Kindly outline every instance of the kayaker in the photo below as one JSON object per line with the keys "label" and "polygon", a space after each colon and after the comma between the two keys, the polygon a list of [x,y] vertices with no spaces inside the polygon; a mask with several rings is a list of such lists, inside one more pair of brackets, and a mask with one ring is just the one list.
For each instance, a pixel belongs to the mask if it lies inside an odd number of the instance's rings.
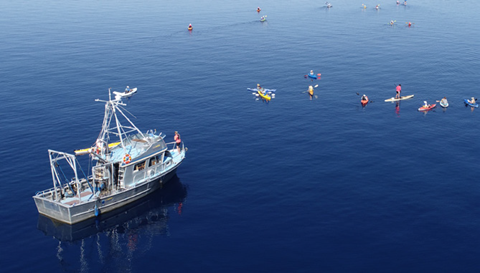
{"label": "kayaker", "polygon": [[396,1],[397,6],[399,4],[401,3],[398,1]]}
{"label": "kayaker", "polygon": [[408,26],[411,27],[412,23],[410,22],[408,22]]}
{"label": "kayaker", "polygon": [[367,8],[366,5],[362,4],[364,10],[365,9]]}
{"label": "kayaker", "polygon": [[362,101],[366,101],[367,99],[367,97],[364,93],[361,99]]}
{"label": "kayaker", "polygon": [[312,76],[314,75],[314,71],[312,69],[310,72],[311,77]]}
{"label": "kayaker", "polygon": [[404,3],[405,7],[407,5],[407,1],[405,0]]}
{"label": "kayaker", "polygon": [[394,21],[392,19],[390,22],[390,25],[394,26],[392,25],[394,25]]}
{"label": "kayaker", "polygon": [[475,103],[476,105],[476,101],[474,97],[472,97],[470,101],[469,99],[468,102],[474,105]]}
{"label": "kayaker", "polygon": [[331,4],[328,2],[325,3],[328,9],[329,8],[331,7]]}
{"label": "kayaker", "polygon": [[397,99],[401,97],[401,84],[399,84],[396,88],[396,94],[395,98],[397,98]]}
{"label": "kayaker", "polygon": [[264,87],[263,89],[260,85],[261,84],[257,84],[257,91],[259,91],[263,93],[264,95],[265,93]]}
{"label": "kayaker", "polygon": [[193,29],[192,24],[189,24],[188,29],[191,30]]}
{"label": "kayaker", "polygon": [[379,5],[376,5],[375,9],[378,10],[379,10]]}
{"label": "kayaker", "polygon": [[310,98],[311,101],[313,98],[314,93],[314,89],[312,85],[310,85],[308,91]]}
{"label": "kayaker", "polygon": [[128,85],[125,90],[125,93],[129,93],[130,91],[130,89]]}
{"label": "kayaker", "polygon": [[257,7],[257,12],[260,12],[261,11],[260,7]]}
{"label": "kayaker", "polygon": [[176,132],[175,130],[175,134],[174,138],[176,145],[178,153],[180,153],[181,149],[181,147],[180,146],[182,141],[181,140],[180,135],[177,130]]}
{"label": "kayaker", "polygon": [[447,99],[446,98],[445,96],[442,100],[441,98],[440,104],[443,105],[447,105],[448,103]]}
{"label": "kayaker", "polygon": [[428,101],[424,101],[424,106],[422,107],[427,108],[430,106],[427,102]]}

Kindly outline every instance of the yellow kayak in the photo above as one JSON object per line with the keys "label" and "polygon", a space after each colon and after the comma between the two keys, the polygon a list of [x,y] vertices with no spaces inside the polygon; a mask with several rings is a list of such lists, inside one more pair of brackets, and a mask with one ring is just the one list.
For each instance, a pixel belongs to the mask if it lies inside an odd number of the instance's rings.
{"label": "yellow kayak", "polygon": [[[86,149],[75,150],[75,155],[84,155],[89,153],[89,151],[93,148],[84,148]],[[116,143],[111,143],[107,145],[109,146],[107,147],[112,148],[120,144],[120,142],[114,142]]]}
{"label": "yellow kayak", "polygon": [[271,99],[272,98],[268,95],[263,94],[261,91],[257,91],[259,95],[261,98],[267,100],[265,101],[270,101]]}

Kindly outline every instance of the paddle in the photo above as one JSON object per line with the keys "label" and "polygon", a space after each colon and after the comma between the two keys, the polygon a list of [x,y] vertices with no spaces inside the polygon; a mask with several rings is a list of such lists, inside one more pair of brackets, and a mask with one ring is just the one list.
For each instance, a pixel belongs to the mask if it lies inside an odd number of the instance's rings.
{"label": "paddle", "polygon": [[[307,91],[303,91],[302,93],[306,93],[309,92],[308,89]],[[313,87],[315,88],[319,87],[318,86],[318,84]]]}

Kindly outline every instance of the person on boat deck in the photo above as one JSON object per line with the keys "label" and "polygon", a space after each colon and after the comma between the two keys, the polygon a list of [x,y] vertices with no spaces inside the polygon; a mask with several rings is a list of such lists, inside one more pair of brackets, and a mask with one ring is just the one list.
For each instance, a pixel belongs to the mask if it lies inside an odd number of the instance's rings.
{"label": "person on boat deck", "polygon": [[472,97],[470,101],[469,99],[468,102],[472,104],[476,104],[476,101],[474,97]]}
{"label": "person on boat deck", "polygon": [[180,133],[179,135],[178,131],[175,131],[175,135],[174,138],[176,145],[178,153],[180,153],[181,149],[181,142],[182,142],[180,137]]}
{"label": "person on boat deck", "polygon": [[310,85],[308,89],[309,97],[310,95],[310,100],[314,99],[313,98],[314,93],[314,89],[312,85]]}
{"label": "person on boat deck", "polygon": [[396,97],[394,98],[400,98],[401,96],[401,84],[399,84],[396,88]]}
{"label": "person on boat deck", "polygon": [[130,89],[128,85],[125,90],[125,93],[129,93],[130,91]]}

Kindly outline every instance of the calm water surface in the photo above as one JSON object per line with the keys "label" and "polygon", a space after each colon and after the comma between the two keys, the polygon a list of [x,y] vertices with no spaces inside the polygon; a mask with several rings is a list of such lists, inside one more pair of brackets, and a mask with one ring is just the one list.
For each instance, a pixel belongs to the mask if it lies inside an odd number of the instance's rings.
{"label": "calm water surface", "polygon": [[[409,1],[407,6],[381,0],[379,11],[373,9],[377,2],[364,2],[334,1],[331,10],[311,1],[243,1],[237,2],[203,1],[49,1],[1,1],[0,83],[2,87],[2,150],[6,164],[2,164],[0,242],[4,250],[0,260],[3,272],[141,272],[147,270],[171,272],[479,272],[480,190],[477,179],[480,124],[479,110],[464,107],[463,98],[480,97],[478,72],[480,68],[480,44],[478,19],[479,1],[456,1]],[[170,186],[112,215],[76,227],[56,226],[38,214],[31,196],[52,185],[46,149],[70,152],[92,145],[101,127],[104,106],[93,99],[106,99],[108,87],[121,91],[126,85],[138,87],[139,93],[127,102],[129,111],[135,115],[134,123],[143,130],[156,129],[173,141],[173,131],[178,130],[189,149],[187,157]],[[276,98],[266,105],[245,89],[258,84],[277,89]],[[446,95],[451,107],[423,113],[417,111],[425,99],[432,104]],[[400,82],[404,93],[416,96],[397,105],[382,101],[393,96]],[[315,83],[302,77],[312,69],[323,76]],[[373,102],[362,109],[357,93],[368,95]],[[319,84],[312,102],[305,92],[310,84]],[[261,15],[267,15],[267,22],[258,22]],[[190,22],[195,29],[190,33],[186,29]]]}

